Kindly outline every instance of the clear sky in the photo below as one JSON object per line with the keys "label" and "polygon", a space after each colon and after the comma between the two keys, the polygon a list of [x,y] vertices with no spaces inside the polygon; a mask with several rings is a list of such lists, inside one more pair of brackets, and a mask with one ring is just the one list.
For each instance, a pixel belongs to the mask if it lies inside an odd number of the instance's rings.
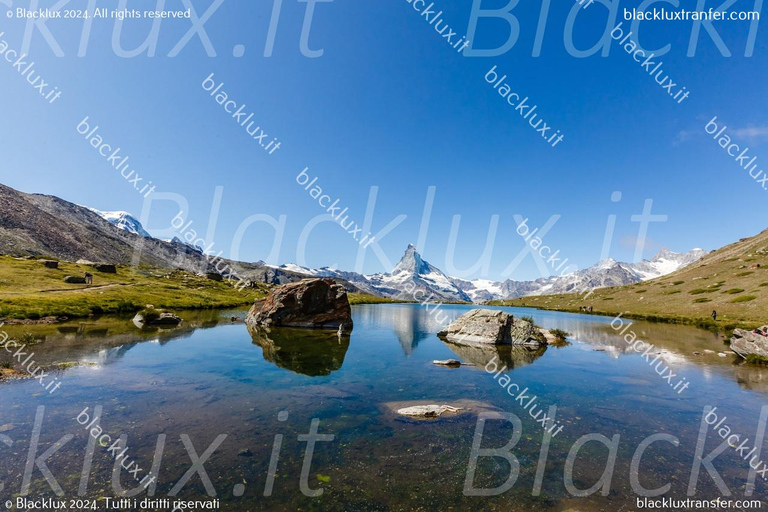
{"label": "clear sky", "polygon": [[[609,255],[617,260],[632,261],[641,223],[632,220],[651,198],[653,212],[669,219],[649,224],[643,257],[650,257],[663,246],[676,251],[717,248],[767,228],[768,194],[703,128],[712,117],[761,165],[768,162],[766,27],[748,22],[715,21],[713,33],[691,21],[646,21],[639,24],[640,43],[650,50],[670,44],[669,52],[657,59],[678,90],[684,85],[691,95],[679,104],[616,42],[604,37],[621,19],[612,21],[605,0],[580,11],[574,1],[523,0],[511,10],[512,22],[498,16],[478,19],[471,49],[497,49],[509,40],[511,25],[519,26],[519,36],[509,49],[488,57],[458,53],[407,0],[335,0],[314,5],[307,48],[324,53],[314,58],[303,55],[299,46],[308,3],[284,0],[278,13],[272,0],[229,0],[214,3],[202,29],[183,41],[192,24],[188,19],[165,19],[159,24],[154,55],[119,56],[143,45],[153,25],[150,19],[49,20],[45,26],[15,18],[16,7],[30,7],[30,1],[0,0],[0,30],[10,49],[21,50],[27,32],[27,55],[40,77],[63,93],[51,104],[11,65],[0,57],[0,113],[1,182],[25,192],[45,193],[103,210],[124,210],[141,215],[149,232],[164,237],[179,208],[167,194],[183,196],[190,210],[184,214],[217,250],[240,259],[355,269],[368,273],[391,270],[409,243],[419,243],[424,259],[448,272],[468,277],[530,279],[543,276],[531,257],[527,257],[507,276],[501,275],[525,246],[512,216],[519,215],[534,229],[559,214],[544,241],[582,269],[600,260],[609,215],[616,215]],[[377,191],[371,229],[376,233],[402,214],[406,218],[364,251],[336,222],[319,223],[302,242],[302,234],[324,210],[295,179],[304,167],[325,192],[349,210],[350,218],[362,225],[373,186]],[[151,179],[156,189],[147,201],[76,129],[85,116],[107,144],[119,146],[145,184]],[[484,79],[493,66],[519,96],[527,96],[545,122],[566,136],[554,148]],[[202,86],[209,74],[239,107],[244,102],[262,130],[282,144],[272,155],[261,147]],[[459,39],[471,29],[472,2],[440,0],[434,6]],[[495,214],[499,221],[487,270],[463,273],[480,259]],[[212,2],[167,0],[165,9],[192,7],[202,17]],[[435,187],[427,235],[418,241],[429,187]],[[274,251],[275,230],[262,219],[286,217],[281,242]],[[602,40],[610,55],[573,56],[574,48],[586,50]],[[221,192],[214,230],[208,226],[217,186]],[[476,0],[481,9],[504,8],[508,0]],[[460,219],[455,251],[449,250],[453,219]],[[155,1],[130,1],[127,8],[155,9]],[[755,2],[736,0],[730,10],[754,8]],[[71,0],[64,9],[86,9],[87,0]],[[622,0],[618,9],[638,7],[640,0]],[[273,44],[269,43],[270,19],[277,20]],[[681,7],[694,8],[697,1],[680,0]],[[39,0],[39,8],[54,6],[55,1]],[[724,58],[716,39],[732,54]],[[118,2],[98,2],[112,11]]]}

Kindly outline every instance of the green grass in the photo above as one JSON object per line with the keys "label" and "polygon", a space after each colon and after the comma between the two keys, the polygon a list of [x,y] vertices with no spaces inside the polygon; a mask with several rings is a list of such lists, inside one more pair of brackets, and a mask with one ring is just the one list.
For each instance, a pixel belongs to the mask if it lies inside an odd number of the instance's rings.
{"label": "green grass", "polygon": [[[60,262],[59,269],[47,269],[37,260],[19,259],[8,256],[0,256],[0,318],[36,319],[48,316],[84,317],[108,313],[133,313],[151,304],[158,308],[171,309],[205,309],[237,307],[252,304],[255,299],[265,297],[269,286],[260,283],[255,289],[248,288],[238,291],[229,281],[216,282],[186,271],[119,265],[117,274],[103,274],[83,265],[67,262]],[[94,274],[94,285],[79,285],[63,283],[64,275],[83,275],[87,270]]]}
{"label": "green grass", "polygon": [[713,292],[719,291],[720,287],[714,287],[712,288],[697,288],[690,291],[688,293],[692,295],[696,295],[706,293],[715,293]]}
{"label": "green grass", "polygon": [[559,340],[564,341],[569,335],[570,337],[570,333],[561,329],[553,329],[549,331],[549,332]]}
{"label": "green grass", "polygon": [[351,305],[362,304],[370,304],[393,303],[401,303],[406,302],[392,299],[384,298],[362,293],[348,293],[348,300]]}
{"label": "green grass", "polygon": [[741,288],[732,288],[721,292],[724,294],[736,294],[744,292],[745,290]]}
{"label": "green grass", "polygon": [[745,357],[747,363],[751,364],[768,365],[768,358],[763,357],[759,355],[754,354],[750,354]]}
{"label": "green grass", "polygon": [[730,301],[730,303],[738,303],[749,302],[755,300],[757,297],[753,295],[745,295],[747,296],[743,296],[735,298]]}
{"label": "green grass", "polygon": [[635,293],[640,294],[640,293],[644,293],[648,291],[647,289],[639,289],[641,290],[636,290]]}
{"label": "green grass", "polygon": [[676,281],[675,280],[672,284],[676,286],[686,283],[684,282],[686,281],[680,280]]}
{"label": "green grass", "polygon": [[712,299],[704,297],[702,298],[698,298],[693,301],[693,303],[702,303],[711,302],[712,300]]}
{"label": "green grass", "polygon": [[662,295],[672,295],[681,293],[681,290],[672,290],[663,292],[662,291]]}

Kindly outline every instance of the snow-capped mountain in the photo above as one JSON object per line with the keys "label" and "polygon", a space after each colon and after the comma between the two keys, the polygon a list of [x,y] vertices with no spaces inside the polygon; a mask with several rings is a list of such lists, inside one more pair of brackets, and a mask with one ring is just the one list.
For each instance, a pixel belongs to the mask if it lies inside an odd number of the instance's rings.
{"label": "snow-capped mountain", "polygon": [[666,275],[692,263],[705,255],[707,251],[695,249],[687,253],[675,253],[665,248],[652,258],[635,264],[618,262],[610,257],[588,268],[560,276],[556,275],[529,281],[516,281],[511,279],[500,282],[479,279],[472,281],[450,277],[424,260],[413,245],[409,245],[404,255],[392,272],[366,275],[327,268],[311,269],[292,264],[282,265],[279,269],[312,276],[344,279],[370,294],[405,300],[415,300],[405,288],[425,290],[434,297],[430,300],[479,302],[512,299],[527,296],[580,292],[606,287],[627,285]]}
{"label": "snow-capped mountain", "polygon": [[93,208],[87,208],[120,229],[146,238],[152,238],[150,234],[145,230],[140,222],[128,212],[120,211],[115,211],[103,212]]}
{"label": "snow-capped mountain", "polygon": [[512,299],[532,295],[543,295],[582,292],[599,288],[632,284],[667,275],[688,265],[706,255],[707,251],[696,249],[686,253],[676,253],[664,248],[651,259],[635,263],[618,262],[611,258],[607,258],[588,268],[560,276],[556,275],[531,281],[519,281],[509,280],[499,283],[482,280],[468,281],[455,280],[470,297],[475,302],[498,299]]}
{"label": "snow-capped mountain", "polygon": [[[392,272],[367,275],[328,268],[312,269],[293,264],[287,264],[272,268],[286,273],[319,277],[329,277],[349,282],[362,291],[374,295],[403,300],[427,299],[435,301],[453,301],[482,302],[490,300],[507,300],[526,296],[581,292],[605,287],[627,285],[663,276],[680,269],[704,256],[707,252],[701,249],[695,249],[686,253],[676,253],[664,248],[652,258],[635,264],[618,262],[611,258],[599,262],[591,267],[560,276],[556,275],[529,281],[517,281],[510,279],[501,282],[479,279],[470,281],[449,276],[423,259],[414,246],[410,244]],[[88,208],[119,229],[147,238],[152,238],[137,219],[126,211],[103,212]],[[164,241],[178,248],[190,248],[200,255],[203,250],[175,237]],[[413,290],[423,290],[427,294],[414,297]]]}
{"label": "snow-capped mountain", "polygon": [[454,283],[454,279],[446,275],[438,268],[424,261],[413,245],[409,245],[401,259],[390,274],[383,273],[366,276],[376,290],[385,290],[388,296],[393,298],[414,300],[414,296],[405,289],[410,282],[416,289],[426,289],[430,295],[434,295],[434,300],[461,301],[471,301],[470,297]]}
{"label": "snow-capped mountain", "polygon": [[[432,301],[460,301],[471,302],[471,298],[455,283],[455,279],[446,275],[439,269],[424,260],[413,245],[409,245],[401,259],[391,273],[379,273],[371,275],[364,275],[354,272],[348,272],[336,270],[326,267],[318,269],[312,269],[292,264],[287,264],[275,268],[318,277],[330,277],[344,280],[350,282],[363,291],[375,295],[404,300],[426,299],[430,297]],[[427,292],[423,297],[420,293],[415,297],[409,290],[413,291],[418,289]]]}

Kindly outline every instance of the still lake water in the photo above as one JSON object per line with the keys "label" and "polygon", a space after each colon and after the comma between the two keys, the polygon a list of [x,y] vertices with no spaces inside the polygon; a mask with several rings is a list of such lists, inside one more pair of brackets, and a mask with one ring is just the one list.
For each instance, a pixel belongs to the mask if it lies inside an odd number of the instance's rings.
{"label": "still lake water", "polygon": [[[178,498],[203,498],[207,485],[197,472],[180,488],[177,484],[193,464],[182,437],[200,458],[219,436],[227,435],[204,462],[209,492],[214,490],[223,510],[318,510],[338,511],[397,510],[635,510],[635,497],[630,478],[630,464],[639,444],[651,434],[670,434],[679,438],[679,446],[659,440],[645,450],[639,470],[640,483],[648,490],[672,484],[665,497],[686,498],[705,405],[715,406],[733,432],[754,441],[762,405],[768,405],[768,369],[744,367],[730,351],[720,335],[690,327],[637,322],[631,328],[641,339],[654,344],[678,381],[684,377],[691,386],[679,394],[610,328],[611,318],[502,307],[517,316],[530,314],[540,326],[570,331],[570,346],[537,351],[502,349],[496,352],[447,344],[435,337],[440,325],[419,305],[354,305],[354,330],[348,339],[303,331],[251,333],[243,323],[229,320],[244,311],[189,313],[178,331],[138,333],[126,321],[105,320],[11,330],[10,335],[36,331],[45,341],[33,347],[36,360],[43,365],[63,361],[90,363],[61,372],[62,387],[51,396],[34,380],[0,383],[0,434],[0,501],[12,499],[22,491],[36,416],[41,424],[36,459],[68,433],[74,436],[46,461],[65,498],[117,496],[113,483],[114,455],[96,445],[90,470],[86,472],[88,433],[75,419],[86,408],[103,407],[98,425],[115,439],[125,434],[127,453],[147,474],[157,454],[159,476],[155,498],[165,497],[176,488]],[[519,476],[510,490],[496,496],[465,496],[463,492],[479,410],[516,414],[522,422],[521,440],[510,450],[519,462]],[[494,357],[508,365],[510,380],[532,391],[540,408],[557,407],[556,419],[564,428],[551,441],[538,485],[543,429],[483,366]],[[579,451],[573,471],[564,479],[567,454],[579,437],[594,433],[619,440],[616,461],[607,497],[600,491],[586,497],[575,497],[565,481],[582,490],[594,486],[605,470],[609,448],[591,441]],[[752,494],[745,495],[749,466],[728,447],[713,462],[734,500],[749,497],[766,501],[766,483],[758,474]],[[414,404],[468,404],[470,410],[428,422],[399,418],[391,409]],[[309,432],[312,419],[319,419],[319,434],[333,434],[333,441],[317,441],[306,481],[310,489],[324,489],[319,498],[302,495],[300,481],[307,442],[298,439]],[[507,480],[511,466],[502,458],[480,457],[474,486],[492,489]],[[513,434],[511,422],[487,420],[481,447],[503,447]],[[726,495],[702,465],[693,498],[712,499]],[[37,467],[28,479],[29,498],[56,497],[50,483]],[[271,495],[264,497],[275,436],[284,436]],[[433,359],[457,358],[477,365],[452,369],[432,365]],[[707,429],[705,458],[723,441],[713,430]],[[442,306],[450,320],[470,310],[472,306]],[[120,484],[129,491],[138,485],[124,470]]]}

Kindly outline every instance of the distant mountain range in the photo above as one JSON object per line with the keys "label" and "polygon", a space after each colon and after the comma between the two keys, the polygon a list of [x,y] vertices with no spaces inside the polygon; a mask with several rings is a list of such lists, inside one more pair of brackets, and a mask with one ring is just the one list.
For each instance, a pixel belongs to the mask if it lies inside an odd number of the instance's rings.
{"label": "distant mountain range", "polygon": [[[201,249],[177,237],[170,240],[161,240],[151,237],[138,220],[126,211],[106,212],[70,203],[54,196],[23,193],[0,184],[0,253],[16,255],[41,255],[72,261],[83,259],[100,262],[131,264],[139,263],[162,268],[179,268],[199,272],[216,272],[215,267]],[[350,291],[360,291],[378,296],[403,300],[415,300],[408,290],[422,289],[436,301],[482,302],[490,300],[505,300],[534,295],[548,295],[636,283],[669,274],[696,261],[707,253],[699,248],[684,254],[663,249],[650,260],[644,260],[636,264],[617,262],[609,258],[591,267],[561,276],[552,276],[530,281],[517,281],[510,279],[500,282],[479,279],[470,281],[449,276],[423,259],[414,246],[409,245],[400,261],[391,272],[368,275],[326,268],[312,269],[290,264],[274,267],[261,262],[249,263],[223,260],[237,270],[241,278],[272,284],[283,284],[311,276],[333,278],[345,284]]]}
{"label": "distant mountain range", "polygon": [[482,302],[492,300],[507,300],[526,296],[556,294],[590,290],[599,288],[632,284],[663,276],[685,267],[706,255],[707,251],[696,249],[686,253],[676,253],[664,248],[651,259],[635,263],[617,262],[611,258],[602,261],[591,267],[561,276],[557,275],[530,281],[517,281],[510,279],[500,282],[485,280],[467,280],[451,277],[424,260],[413,245],[409,245],[401,259],[392,272],[369,275],[340,271],[327,268],[311,269],[294,265],[284,265],[277,268],[311,276],[340,278],[348,281],[366,292],[390,298],[413,300],[413,295],[406,290],[417,288],[425,290],[437,300],[444,301]]}

